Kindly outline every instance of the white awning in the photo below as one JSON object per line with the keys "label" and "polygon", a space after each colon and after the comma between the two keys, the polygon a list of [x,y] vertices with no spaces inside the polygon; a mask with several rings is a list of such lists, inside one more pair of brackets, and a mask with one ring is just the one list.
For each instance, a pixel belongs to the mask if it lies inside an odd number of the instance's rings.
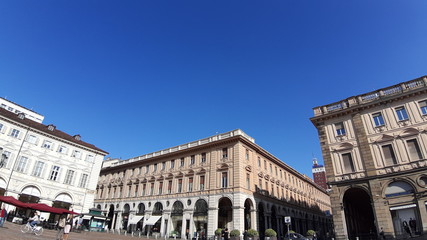
{"label": "white awning", "polygon": [[151,216],[150,218],[145,220],[144,223],[144,225],[153,225],[162,217],[160,216]]}
{"label": "white awning", "polygon": [[136,224],[145,216],[132,216],[134,217],[130,220],[129,220],[128,224]]}
{"label": "white awning", "polygon": [[106,220],[107,217],[99,217],[95,216],[94,219],[102,220]]}
{"label": "white awning", "polygon": [[390,210],[398,210],[403,209],[412,208],[416,207],[416,204],[411,204],[407,205],[393,207],[390,207]]}
{"label": "white awning", "polygon": [[83,219],[84,220],[90,220],[92,216],[87,215],[83,216],[82,220]]}

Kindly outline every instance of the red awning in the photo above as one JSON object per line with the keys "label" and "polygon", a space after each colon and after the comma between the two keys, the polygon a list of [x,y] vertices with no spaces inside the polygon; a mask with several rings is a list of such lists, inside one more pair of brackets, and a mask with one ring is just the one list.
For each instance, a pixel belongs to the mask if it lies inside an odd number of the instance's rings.
{"label": "red awning", "polygon": [[20,201],[11,196],[0,196],[0,201],[5,203],[13,205],[19,207],[26,208],[28,207],[27,204]]}
{"label": "red awning", "polygon": [[56,213],[57,214],[61,214],[67,209],[64,209],[52,207],[42,203],[28,203],[27,206],[28,208],[44,212]]}

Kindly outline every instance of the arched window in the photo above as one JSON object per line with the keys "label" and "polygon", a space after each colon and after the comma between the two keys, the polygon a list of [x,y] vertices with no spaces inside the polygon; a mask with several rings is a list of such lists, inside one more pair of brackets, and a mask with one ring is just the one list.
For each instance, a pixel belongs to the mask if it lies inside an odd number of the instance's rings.
{"label": "arched window", "polygon": [[409,194],[415,193],[411,185],[407,183],[402,181],[397,181],[399,182],[393,182],[388,185],[385,191],[385,195],[386,197],[390,197]]}
{"label": "arched window", "polygon": [[208,205],[206,201],[202,199],[198,199],[195,204],[194,215],[197,216],[203,216],[207,215],[208,211]]}
{"label": "arched window", "polygon": [[142,203],[141,202],[138,206],[138,214],[144,214],[145,210],[145,205]]}
{"label": "arched window", "polygon": [[154,204],[153,215],[161,215],[163,210],[163,207],[161,203],[160,202],[156,202],[155,206]]}
{"label": "arched window", "polygon": [[182,203],[183,202],[177,201],[173,204],[172,209],[172,210],[171,214],[174,215],[183,215],[183,208],[184,208]]}

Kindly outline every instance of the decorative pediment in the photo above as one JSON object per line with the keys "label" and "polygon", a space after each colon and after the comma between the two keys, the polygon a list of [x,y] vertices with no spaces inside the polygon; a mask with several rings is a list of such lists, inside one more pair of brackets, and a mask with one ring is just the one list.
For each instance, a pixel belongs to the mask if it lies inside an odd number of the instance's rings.
{"label": "decorative pediment", "polygon": [[168,179],[170,179],[174,177],[175,176],[171,173],[170,173],[165,177]]}
{"label": "decorative pediment", "polygon": [[252,166],[248,165],[245,167],[246,171],[251,172],[252,172]]}
{"label": "decorative pediment", "polygon": [[201,174],[202,174],[206,173],[206,169],[202,168],[196,173]]}
{"label": "decorative pediment", "polygon": [[157,180],[163,180],[164,179],[164,175],[163,177],[162,175],[158,177]]}
{"label": "decorative pediment", "polygon": [[154,176],[151,177],[151,179],[150,177],[148,181],[151,181],[149,182],[154,181],[156,180]]}
{"label": "decorative pediment", "polygon": [[339,146],[333,149],[335,151],[340,151],[352,149],[354,146],[353,144],[346,142],[339,145]]}
{"label": "decorative pediment", "polygon": [[285,185],[283,181],[281,184],[281,187],[284,187]]}
{"label": "decorative pediment", "polygon": [[280,185],[280,181],[278,179],[276,182],[277,185]]}
{"label": "decorative pediment", "polygon": [[258,176],[262,178],[264,177],[264,174],[261,172],[260,173],[259,171]]}
{"label": "decorative pediment", "polygon": [[267,180],[271,179],[269,178],[271,177],[267,174],[263,177]]}
{"label": "decorative pediment", "polygon": [[218,168],[218,170],[224,170],[229,168],[229,165],[226,163],[222,163]]}
{"label": "decorative pediment", "polygon": [[400,137],[404,137],[408,136],[417,135],[419,134],[419,131],[417,129],[413,128],[408,128],[404,130],[404,132],[403,130],[401,134],[399,134]]}
{"label": "decorative pediment", "polygon": [[194,175],[194,171],[193,170],[189,170],[186,174],[187,176],[190,175]]}
{"label": "decorative pediment", "polygon": [[378,138],[373,142],[376,143],[377,143],[389,141],[393,141],[394,139],[394,137],[386,134],[384,134]]}
{"label": "decorative pediment", "polygon": [[178,172],[176,175],[176,177],[180,177],[184,176],[183,172]]}

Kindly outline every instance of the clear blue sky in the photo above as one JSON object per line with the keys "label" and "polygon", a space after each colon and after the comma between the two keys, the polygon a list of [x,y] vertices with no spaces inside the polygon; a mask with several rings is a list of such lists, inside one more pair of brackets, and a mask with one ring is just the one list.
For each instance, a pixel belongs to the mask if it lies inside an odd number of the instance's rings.
{"label": "clear blue sky", "polygon": [[427,0],[403,1],[392,0],[380,1],[364,0],[342,1],[294,0],[250,1],[175,0],[125,1],[88,0],[74,1],[17,1],[0,2],[0,96],[32,109],[46,116],[44,124],[52,123],[69,134],[81,134],[82,139],[110,152],[110,156],[124,159],[156,151],[238,128],[255,138],[259,145],[297,170],[311,176],[311,161],[313,154],[321,160],[321,152],[316,130],[308,119],[313,116],[312,107],[328,104],[348,97],[416,78],[427,74]]}

